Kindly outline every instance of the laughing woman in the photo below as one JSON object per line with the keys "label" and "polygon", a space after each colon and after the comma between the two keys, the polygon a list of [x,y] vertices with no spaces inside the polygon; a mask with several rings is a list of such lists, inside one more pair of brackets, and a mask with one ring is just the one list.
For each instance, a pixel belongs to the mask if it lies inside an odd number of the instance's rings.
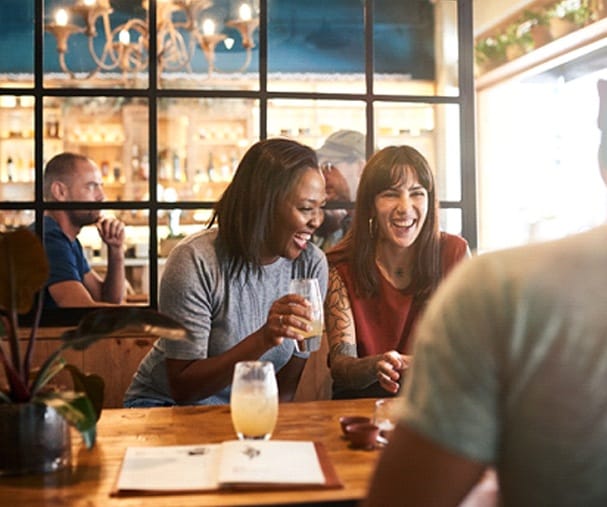
{"label": "laughing woman", "polygon": [[323,252],[309,241],[322,221],[325,198],[325,184],[313,150],[294,141],[283,139],[270,139],[254,144],[243,157],[232,181],[215,207],[213,221],[218,225],[183,240],[170,254],[161,280],[159,309],[183,324],[193,337],[193,341],[181,342],[160,338],[142,361],[125,396],[125,406],[134,407],[182,404],[229,404],[229,390],[234,364],[239,361],[260,359],[273,362],[276,372],[281,400],[292,399],[305,359],[295,349],[294,340],[285,338],[303,339],[302,334],[308,327],[301,318],[310,318],[310,310],[302,297],[287,293],[291,277],[318,277],[324,296],[327,284],[327,263]]}
{"label": "laughing woman", "polygon": [[398,392],[402,375],[410,363],[411,339],[412,330],[430,295],[455,264],[470,255],[467,242],[461,237],[439,231],[438,202],[433,174],[425,158],[411,146],[391,146],[378,151],[367,163],[362,173],[357,196],[353,225],[347,236],[327,254],[330,266],[328,294],[326,300],[326,328],[329,345],[329,356],[334,398],[377,397],[391,396]]}

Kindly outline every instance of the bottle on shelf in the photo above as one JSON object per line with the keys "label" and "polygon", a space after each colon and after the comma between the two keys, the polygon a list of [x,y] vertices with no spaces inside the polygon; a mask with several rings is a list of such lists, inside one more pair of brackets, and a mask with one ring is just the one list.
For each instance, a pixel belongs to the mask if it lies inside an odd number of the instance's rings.
{"label": "bottle on shelf", "polygon": [[7,179],[10,183],[11,182],[15,180],[15,167],[13,159],[11,156],[9,156],[6,163],[6,169]]}
{"label": "bottle on shelf", "polygon": [[208,182],[212,182],[216,181],[216,173],[214,165],[213,154],[212,152],[209,152],[209,157],[207,167]]}
{"label": "bottle on shelf", "polygon": [[178,153],[175,151],[173,154],[172,160],[173,168],[173,180],[177,182],[183,181],[182,180],[182,171],[181,160]]}
{"label": "bottle on shelf", "polygon": [[139,147],[135,142],[131,148],[131,173],[134,179],[140,179],[140,162]]}
{"label": "bottle on shelf", "polygon": [[168,157],[168,151],[165,149],[159,151],[158,156],[158,179],[161,181],[168,181],[170,178],[170,173]]}

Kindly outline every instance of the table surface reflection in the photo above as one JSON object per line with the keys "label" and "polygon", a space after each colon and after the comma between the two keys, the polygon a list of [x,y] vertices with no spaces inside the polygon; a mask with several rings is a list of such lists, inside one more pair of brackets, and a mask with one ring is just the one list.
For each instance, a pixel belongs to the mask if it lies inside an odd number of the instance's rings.
{"label": "table surface reflection", "polygon": [[70,471],[36,476],[0,479],[0,505],[41,506],[59,505],[74,506],[149,506],[268,505],[341,502],[356,501],[364,496],[370,476],[380,451],[353,450],[342,436],[339,421],[340,415],[358,415],[373,416],[374,399],[281,403],[278,421],[273,438],[288,440],[311,440],[323,443],[344,487],[337,489],[185,493],[176,495],[110,497],[125,449],[130,446],[181,445],[219,442],[235,438],[230,417],[229,406],[156,408],[152,409],[105,409],[99,422],[97,444],[92,450],[85,450],[77,433],[73,433],[73,462]]}

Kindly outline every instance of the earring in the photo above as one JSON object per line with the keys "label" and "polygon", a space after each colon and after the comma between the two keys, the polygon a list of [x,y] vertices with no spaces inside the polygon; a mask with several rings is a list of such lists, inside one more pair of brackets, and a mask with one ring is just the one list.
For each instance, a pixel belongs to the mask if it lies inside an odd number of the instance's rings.
{"label": "earring", "polygon": [[373,217],[370,217],[368,221],[369,235],[372,239],[374,236],[375,222]]}

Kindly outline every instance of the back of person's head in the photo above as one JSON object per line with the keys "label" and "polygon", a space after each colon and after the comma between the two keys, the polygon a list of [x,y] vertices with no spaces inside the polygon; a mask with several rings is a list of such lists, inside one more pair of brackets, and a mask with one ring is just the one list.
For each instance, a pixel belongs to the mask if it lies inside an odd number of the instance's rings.
{"label": "back of person's head", "polygon": [[410,171],[414,172],[420,184],[428,191],[428,212],[420,233],[413,246],[416,251],[416,260],[414,266],[413,289],[422,292],[434,285],[437,272],[439,233],[438,204],[434,175],[425,157],[412,146],[402,145],[383,148],[374,154],[368,161],[363,170],[357,194],[352,228],[341,243],[327,253],[330,262],[338,262],[347,261],[352,262],[355,275],[355,283],[360,294],[374,295],[378,287],[374,266],[378,231],[375,222],[375,197],[390,188],[407,182]]}
{"label": "back of person's head", "polygon": [[361,133],[357,131],[344,129],[335,132],[328,136],[323,145],[317,151],[318,160],[328,161],[334,163],[338,163],[342,161],[351,162],[362,160],[366,160],[366,147],[365,136]]}
{"label": "back of person's head", "polygon": [[268,244],[274,233],[273,228],[277,208],[287,197],[307,169],[319,167],[314,149],[289,139],[281,138],[273,138],[256,142],[245,154],[239,164],[232,180],[215,206],[212,224],[217,220],[219,227],[218,237],[221,246],[234,261],[238,269],[248,263],[259,267],[264,246]]}
{"label": "back of person's head", "polygon": [[43,193],[45,200],[54,200],[51,189],[52,185],[55,181],[60,181],[69,185],[71,178],[75,172],[79,162],[90,162],[86,156],[69,152],[64,152],[55,156],[48,161],[45,168],[44,174]]}

